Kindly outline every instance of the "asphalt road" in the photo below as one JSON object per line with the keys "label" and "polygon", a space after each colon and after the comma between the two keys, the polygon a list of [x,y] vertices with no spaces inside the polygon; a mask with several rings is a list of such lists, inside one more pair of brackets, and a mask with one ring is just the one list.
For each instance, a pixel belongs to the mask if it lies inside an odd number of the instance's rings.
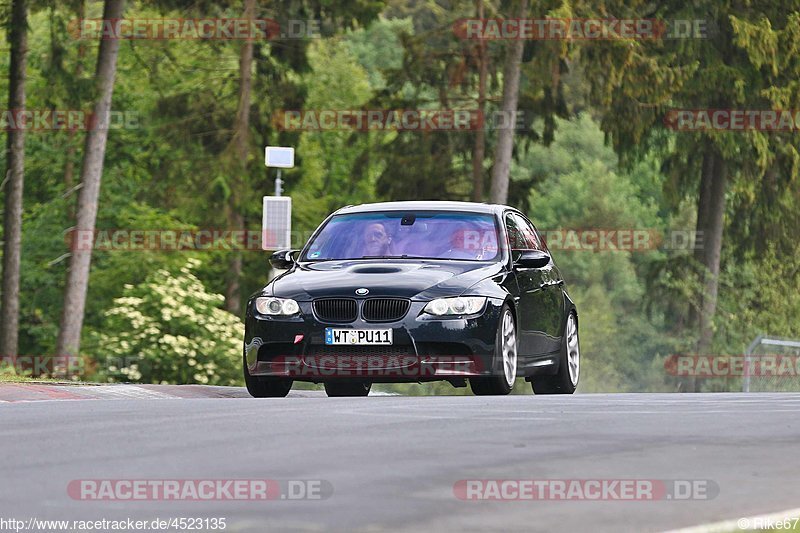
{"label": "asphalt road", "polygon": [[[800,394],[661,394],[477,397],[381,397],[328,399],[307,394],[281,399],[211,398],[50,401],[0,404],[0,518],[99,519],[197,517],[226,517],[228,531],[556,531],[658,531],[800,507]],[[85,501],[73,499],[66,491],[70,481],[84,479],[245,479],[324,480],[333,491],[328,499],[291,501]],[[454,483],[464,479],[592,479],[709,480],[720,489],[713,499],[682,501],[464,501],[454,497]]]}

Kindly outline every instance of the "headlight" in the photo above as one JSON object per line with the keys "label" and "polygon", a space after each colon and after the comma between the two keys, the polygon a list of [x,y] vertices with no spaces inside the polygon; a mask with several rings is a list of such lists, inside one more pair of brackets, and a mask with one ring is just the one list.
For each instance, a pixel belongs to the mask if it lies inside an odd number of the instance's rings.
{"label": "headlight", "polygon": [[266,315],[277,315],[284,316],[293,315],[299,312],[299,306],[295,300],[272,297],[258,297],[255,301],[255,309],[260,313]]}
{"label": "headlight", "polygon": [[483,308],[487,298],[485,297],[455,297],[453,298],[444,298],[432,300],[425,306],[424,311],[430,314],[438,316],[453,315],[469,315],[478,313]]}

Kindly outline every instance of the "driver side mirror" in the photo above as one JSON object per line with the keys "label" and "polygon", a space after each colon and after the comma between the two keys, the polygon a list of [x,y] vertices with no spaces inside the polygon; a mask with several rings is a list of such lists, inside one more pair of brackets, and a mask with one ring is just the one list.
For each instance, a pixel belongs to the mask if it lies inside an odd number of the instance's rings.
{"label": "driver side mirror", "polygon": [[274,252],[270,257],[269,261],[271,266],[276,269],[285,270],[291,268],[295,264],[295,260],[291,255],[298,250],[282,250]]}
{"label": "driver side mirror", "polygon": [[521,252],[520,256],[514,261],[514,266],[525,268],[542,268],[548,265],[551,259],[549,255],[545,252],[537,250],[526,250]]}

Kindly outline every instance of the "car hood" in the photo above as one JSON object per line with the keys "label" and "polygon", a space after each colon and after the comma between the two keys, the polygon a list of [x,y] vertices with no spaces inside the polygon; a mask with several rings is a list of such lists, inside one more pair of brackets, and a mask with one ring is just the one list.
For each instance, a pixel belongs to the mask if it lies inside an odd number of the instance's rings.
{"label": "car hood", "polygon": [[498,263],[443,261],[426,261],[422,262],[377,260],[373,261],[331,261],[298,264],[292,269],[273,280],[265,289],[266,294],[303,301],[307,301],[321,297],[357,297],[355,290],[362,288],[370,290],[367,296],[402,297],[423,300],[462,294],[465,290],[486,278],[497,275],[504,268]]}

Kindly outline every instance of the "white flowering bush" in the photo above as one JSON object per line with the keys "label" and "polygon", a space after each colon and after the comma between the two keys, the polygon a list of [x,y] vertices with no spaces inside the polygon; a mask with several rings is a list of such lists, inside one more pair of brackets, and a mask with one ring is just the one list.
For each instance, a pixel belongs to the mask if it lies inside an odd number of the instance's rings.
{"label": "white flowering bush", "polygon": [[176,275],[160,268],[138,285],[125,285],[122,297],[115,299],[112,308],[107,311],[105,325],[93,338],[98,366],[96,378],[101,381],[122,381],[126,382],[229,385],[240,384],[243,323],[238,317],[220,308],[224,300],[224,296],[207,292],[201,281],[195,276],[194,271],[201,263],[196,259],[189,259]]}

